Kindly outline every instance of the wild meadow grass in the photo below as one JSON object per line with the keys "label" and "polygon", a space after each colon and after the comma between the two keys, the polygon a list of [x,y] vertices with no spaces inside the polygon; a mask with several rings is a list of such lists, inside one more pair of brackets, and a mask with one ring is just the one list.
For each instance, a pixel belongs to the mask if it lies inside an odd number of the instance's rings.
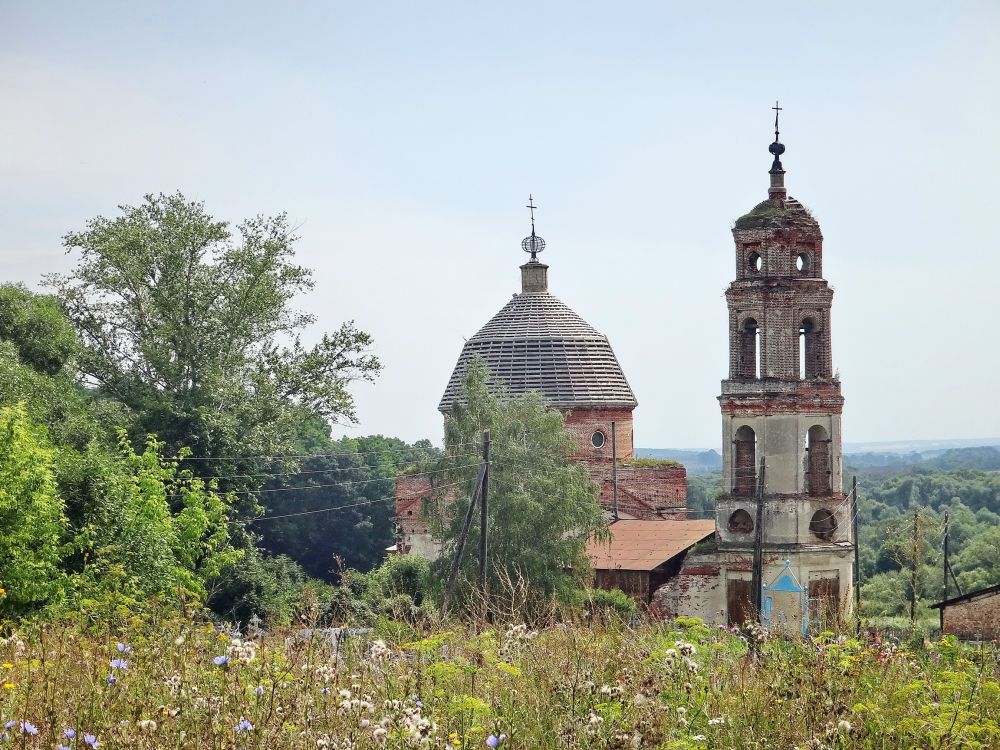
{"label": "wild meadow grass", "polygon": [[119,631],[69,624],[27,627],[0,641],[0,721],[3,747],[85,750],[89,748],[325,748],[343,750],[369,748],[1000,748],[1000,672],[997,648],[965,646],[950,639],[906,645],[868,635],[864,640],[830,633],[808,640],[766,638],[755,632],[732,632],[685,619],[673,624],[563,624],[536,631],[521,625],[476,630],[454,623],[450,629],[422,630],[391,621],[335,644],[325,630],[238,634],[192,619],[140,620]]}

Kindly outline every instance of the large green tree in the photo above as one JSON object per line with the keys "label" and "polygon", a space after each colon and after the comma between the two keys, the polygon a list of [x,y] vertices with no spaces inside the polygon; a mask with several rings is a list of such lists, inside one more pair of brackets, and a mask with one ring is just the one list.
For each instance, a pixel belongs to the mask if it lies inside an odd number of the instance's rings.
{"label": "large green tree", "polygon": [[[463,379],[463,392],[446,418],[446,465],[450,470],[443,490],[427,508],[445,553],[434,565],[438,581],[443,580],[451,563],[480,462],[480,441],[485,429],[491,432],[489,487],[489,587],[495,603],[513,595],[524,599],[514,603],[528,612],[550,605],[553,600],[570,601],[580,584],[592,574],[585,550],[588,538],[607,535],[607,523],[598,501],[598,488],[583,465],[570,459],[577,445],[564,426],[564,415],[546,405],[540,393],[509,397],[492,379],[483,359],[472,360]],[[469,582],[475,580],[479,518],[477,512],[462,562],[463,582],[459,598],[471,592]]]}
{"label": "large green tree", "polygon": [[178,194],[147,196],[139,206],[122,206],[119,217],[90,219],[84,231],[67,233],[64,243],[79,261],[70,275],[49,277],[48,284],[57,291],[83,345],[78,364],[84,378],[131,409],[136,418],[130,429],[134,444],[143,442],[147,434],[156,434],[172,452],[188,446],[196,456],[216,460],[194,464],[202,476],[219,476],[223,489],[253,490],[258,486],[259,463],[245,464],[237,457],[289,453],[299,423],[306,415],[331,420],[356,418],[349,384],[356,379],[373,379],[381,365],[369,351],[372,338],[349,322],[308,347],[300,336],[316,320],[292,307],[294,298],[313,287],[311,272],[293,261],[295,237],[284,215],[251,217],[234,227],[209,215],[203,205]]}

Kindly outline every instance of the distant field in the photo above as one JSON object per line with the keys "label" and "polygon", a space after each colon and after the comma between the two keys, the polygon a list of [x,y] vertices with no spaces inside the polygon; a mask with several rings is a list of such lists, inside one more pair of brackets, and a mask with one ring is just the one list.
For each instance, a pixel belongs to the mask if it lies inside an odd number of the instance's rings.
{"label": "distant field", "polygon": [[406,625],[384,621],[373,631],[337,644],[321,632],[310,638],[293,631],[242,639],[190,620],[136,621],[119,633],[96,633],[73,626],[47,626],[15,634],[0,643],[4,739],[19,748],[301,748],[524,748],[980,748],[1000,746],[1000,671],[996,647],[975,648],[950,641],[903,644],[874,637],[864,640],[830,634],[808,641],[757,638],[753,632],[731,632],[685,620],[673,626],[564,625],[537,632],[518,625],[476,633],[458,625],[440,632],[419,632]]}

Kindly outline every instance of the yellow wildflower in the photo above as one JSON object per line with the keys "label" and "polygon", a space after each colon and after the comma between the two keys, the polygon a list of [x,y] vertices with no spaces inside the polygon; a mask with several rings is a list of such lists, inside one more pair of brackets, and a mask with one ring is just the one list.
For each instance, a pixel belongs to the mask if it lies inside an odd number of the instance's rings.
{"label": "yellow wildflower", "polygon": [[13,668],[13,664],[8,662],[9,663],[5,663],[1,666],[5,669],[11,669]]}
{"label": "yellow wildflower", "polygon": [[10,690],[15,688],[15,684],[10,682],[4,682],[2,686],[5,689]]}

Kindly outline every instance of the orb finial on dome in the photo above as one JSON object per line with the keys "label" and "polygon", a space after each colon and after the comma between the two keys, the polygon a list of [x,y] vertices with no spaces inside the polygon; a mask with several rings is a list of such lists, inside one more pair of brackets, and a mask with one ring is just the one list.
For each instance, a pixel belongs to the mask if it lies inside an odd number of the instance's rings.
{"label": "orb finial on dome", "polygon": [[531,222],[531,235],[522,239],[522,249],[531,255],[531,260],[537,260],[537,254],[545,249],[545,240],[535,234],[534,211],[536,207],[533,202],[533,196],[529,193],[529,203],[526,207],[530,208]]}

